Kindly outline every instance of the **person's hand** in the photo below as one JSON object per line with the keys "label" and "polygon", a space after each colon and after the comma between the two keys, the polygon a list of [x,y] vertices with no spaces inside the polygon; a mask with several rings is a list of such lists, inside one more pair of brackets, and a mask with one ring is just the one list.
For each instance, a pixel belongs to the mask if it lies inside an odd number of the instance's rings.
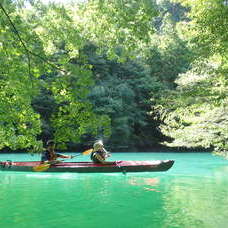
{"label": "person's hand", "polygon": [[55,164],[63,162],[59,160],[51,160],[53,161],[49,161],[49,163],[54,165]]}
{"label": "person's hand", "polygon": [[107,159],[109,157],[111,157],[111,153],[107,152],[106,155]]}

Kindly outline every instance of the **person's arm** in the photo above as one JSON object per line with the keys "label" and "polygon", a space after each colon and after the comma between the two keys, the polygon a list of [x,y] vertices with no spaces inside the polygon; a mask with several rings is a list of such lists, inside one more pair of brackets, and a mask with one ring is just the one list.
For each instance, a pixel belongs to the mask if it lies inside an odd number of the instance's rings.
{"label": "person's arm", "polygon": [[103,157],[97,153],[94,155],[99,161],[99,162],[103,164],[105,161]]}
{"label": "person's arm", "polygon": [[101,164],[107,165],[111,165],[115,164],[115,162],[107,161],[106,161],[98,154],[95,155],[98,160],[99,160]]}
{"label": "person's arm", "polygon": [[111,157],[111,153],[109,152],[104,148],[103,147],[103,151],[105,152],[105,158]]}
{"label": "person's arm", "polygon": [[47,163],[49,160],[48,153],[45,151],[43,151],[41,155],[41,163]]}

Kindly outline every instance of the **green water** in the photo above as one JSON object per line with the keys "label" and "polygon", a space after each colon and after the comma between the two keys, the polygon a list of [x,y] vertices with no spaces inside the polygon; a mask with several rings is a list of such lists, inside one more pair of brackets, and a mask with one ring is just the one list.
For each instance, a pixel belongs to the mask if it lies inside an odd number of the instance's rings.
{"label": "green water", "polygon": [[[228,161],[205,153],[188,153],[184,154],[172,153],[115,153],[110,160],[135,160],[174,159],[176,164],[167,172],[153,173],[107,174],[47,173],[27,173],[0,171],[0,228],[6,228],[47,228],[78,228],[101,228],[105,227],[116,228],[226,228],[228,221]],[[14,161],[37,160],[38,157],[25,154],[14,155],[10,154],[0,154],[0,161],[10,159]],[[87,160],[87,157],[79,157],[73,161]]]}

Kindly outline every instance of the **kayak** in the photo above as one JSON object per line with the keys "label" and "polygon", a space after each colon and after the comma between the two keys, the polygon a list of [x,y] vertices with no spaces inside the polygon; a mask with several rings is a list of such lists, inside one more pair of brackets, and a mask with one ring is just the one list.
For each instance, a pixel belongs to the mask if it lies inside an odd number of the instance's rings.
{"label": "kayak", "polygon": [[[152,161],[118,161],[114,164],[106,164],[108,165],[100,164],[96,164],[92,162],[63,162],[51,165],[45,172],[65,172],[88,173],[103,173],[122,172],[126,173],[127,172],[154,172],[167,171],[173,166],[174,162],[173,160],[156,160]],[[33,168],[40,165],[40,161],[15,162],[9,160],[4,162],[0,162],[0,170],[5,171],[30,171],[34,172]]]}

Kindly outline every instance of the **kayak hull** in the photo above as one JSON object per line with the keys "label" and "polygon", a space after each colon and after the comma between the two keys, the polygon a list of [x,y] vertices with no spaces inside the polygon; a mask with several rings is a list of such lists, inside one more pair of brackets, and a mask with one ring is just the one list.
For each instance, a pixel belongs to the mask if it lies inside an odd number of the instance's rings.
{"label": "kayak hull", "polygon": [[[65,172],[88,173],[102,173],[125,172],[160,172],[169,170],[173,166],[174,162],[173,160],[156,160],[154,161],[119,161],[114,164],[110,165],[96,164],[92,162],[63,162],[56,164],[50,166],[45,172]],[[8,161],[4,162],[0,162],[0,170],[5,171],[15,171],[34,172],[33,169],[36,166],[40,165],[40,161],[24,162],[17,162]]]}

